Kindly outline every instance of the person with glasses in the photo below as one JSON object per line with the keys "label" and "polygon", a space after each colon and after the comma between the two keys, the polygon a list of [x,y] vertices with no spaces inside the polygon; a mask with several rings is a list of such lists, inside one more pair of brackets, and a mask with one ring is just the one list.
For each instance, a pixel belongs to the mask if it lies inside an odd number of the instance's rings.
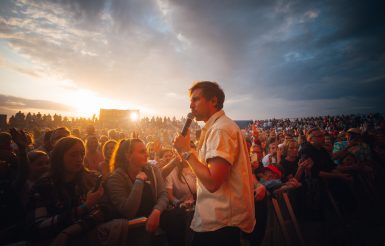
{"label": "person with glasses", "polygon": [[305,210],[310,218],[319,220],[323,218],[323,211],[326,205],[322,202],[326,200],[322,198],[324,195],[323,191],[325,190],[327,184],[335,198],[345,204],[349,203],[351,204],[355,202],[352,199],[351,193],[348,188],[347,183],[353,182],[351,175],[339,172],[330,155],[324,147],[324,132],[319,128],[312,128],[307,131],[306,137],[307,141],[302,147],[299,154],[301,162],[311,163],[304,172],[305,174],[301,181],[305,186]]}

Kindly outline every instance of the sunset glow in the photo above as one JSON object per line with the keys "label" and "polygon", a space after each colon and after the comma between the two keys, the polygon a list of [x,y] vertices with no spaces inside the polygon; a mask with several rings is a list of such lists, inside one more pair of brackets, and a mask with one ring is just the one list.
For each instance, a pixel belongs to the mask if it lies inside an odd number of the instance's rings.
{"label": "sunset glow", "polygon": [[76,93],[75,93],[74,97],[69,99],[69,103],[76,109],[76,111],[80,116],[85,117],[91,117],[95,114],[96,116],[99,112],[100,106],[105,107],[104,103],[106,103],[106,101],[99,97],[95,94],[83,90]]}
{"label": "sunset glow", "polygon": [[130,115],[130,120],[134,122],[138,121],[139,119],[139,114],[135,112],[132,112]]}
{"label": "sunset glow", "polygon": [[235,119],[254,119],[292,117],[349,113],[384,112],[385,97],[384,48],[385,44],[382,7],[363,1],[351,6],[347,2],[341,1],[330,4],[316,1],[203,1],[199,0],[179,2],[171,0],[143,1],[74,1],[2,0],[0,7],[0,111],[10,116],[19,110],[37,112],[59,112],[71,116],[91,117],[98,114],[100,108],[110,108],[130,110],[140,109],[140,115],[185,116],[189,109],[188,89],[194,81],[204,80],[217,81],[226,92],[225,112]]}

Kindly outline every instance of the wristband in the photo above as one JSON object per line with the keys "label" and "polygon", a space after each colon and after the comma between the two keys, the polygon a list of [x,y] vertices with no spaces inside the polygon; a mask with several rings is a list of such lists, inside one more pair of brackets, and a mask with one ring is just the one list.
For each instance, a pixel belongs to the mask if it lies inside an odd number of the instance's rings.
{"label": "wristband", "polygon": [[187,161],[191,155],[192,153],[192,151],[186,151],[188,152],[183,152],[181,155],[183,159]]}

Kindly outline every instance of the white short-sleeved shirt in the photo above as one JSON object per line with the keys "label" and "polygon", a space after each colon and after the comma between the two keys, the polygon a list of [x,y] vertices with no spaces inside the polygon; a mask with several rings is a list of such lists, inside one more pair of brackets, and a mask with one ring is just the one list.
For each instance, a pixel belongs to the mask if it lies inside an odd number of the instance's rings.
{"label": "white short-sleeved shirt", "polygon": [[187,185],[182,176],[180,180],[178,176],[178,172],[177,168],[173,168],[175,169],[167,176],[165,184],[166,184],[166,189],[171,189],[173,190],[173,194],[178,200],[183,201],[191,199],[193,199],[193,197],[192,193],[196,195],[196,177],[195,175],[190,168],[184,168],[182,172],[187,182]]}
{"label": "white short-sleeved shirt", "polygon": [[221,186],[217,191],[212,193],[207,190],[197,178],[197,199],[194,216],[191,225],[192,230],[198,232],[214,231],[224,227],[232,226],[237,227],[246,232],[251,232],[255,224],[255,218],[253,189],[252,172],[246,142],[238,126],[220,110],[210,117],[203,128],[198,146],[198,156],[200,161],[206,165],[209,158],[219,157],[225,159],[231,166],[229,175]]}
{"label": "white short-sleeved shirt", "polygon": [[266,167],[271,164],[277,164],[275,163],[278,161],[274,158],[276,157],[272,157],[272,161],[274,162],[271,163],[270,160],[270,155],[272,154],[268,154],[264,156],[262,160],[262,163],[264,167]]}

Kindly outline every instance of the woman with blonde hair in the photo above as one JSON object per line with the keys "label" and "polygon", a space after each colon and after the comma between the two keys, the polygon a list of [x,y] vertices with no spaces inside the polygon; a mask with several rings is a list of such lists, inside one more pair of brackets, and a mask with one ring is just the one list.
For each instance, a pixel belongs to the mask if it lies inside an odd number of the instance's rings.
{"label": "woman with blonde hair", "polygon": [[115,150],[111,160],[113,171],[106,184],[106,191],[113,209],[117,218],[132,219],[139,217],[148,217],[145,226],[129,230],[127,237],[132,245],[142,245],[148,243],[148,239],[151,239],[151,234],[155,233],[160,226],[167,234],[168,240],[170,245],[184,245],[184,225],[178,217],[178,214],[171,214],[165,211],[168,205],[168,201],[167,194],[162,176],[159,169],[154,165],[148,164],[148,156],[146,147],[140,139],[129,139],[121,140]]}
{"label": "woman with blonde hair", "polygon": [[103,177],[103,180],[105,180],[109,177],[111,173],[111,169],[112,169],[110,165],[111,158],[115,148],[117,145],[117,141],[113,140],[109,140],[105,142],[102,147],[102,154],[104,159],[103,161],[99,163],[99,169]]}

